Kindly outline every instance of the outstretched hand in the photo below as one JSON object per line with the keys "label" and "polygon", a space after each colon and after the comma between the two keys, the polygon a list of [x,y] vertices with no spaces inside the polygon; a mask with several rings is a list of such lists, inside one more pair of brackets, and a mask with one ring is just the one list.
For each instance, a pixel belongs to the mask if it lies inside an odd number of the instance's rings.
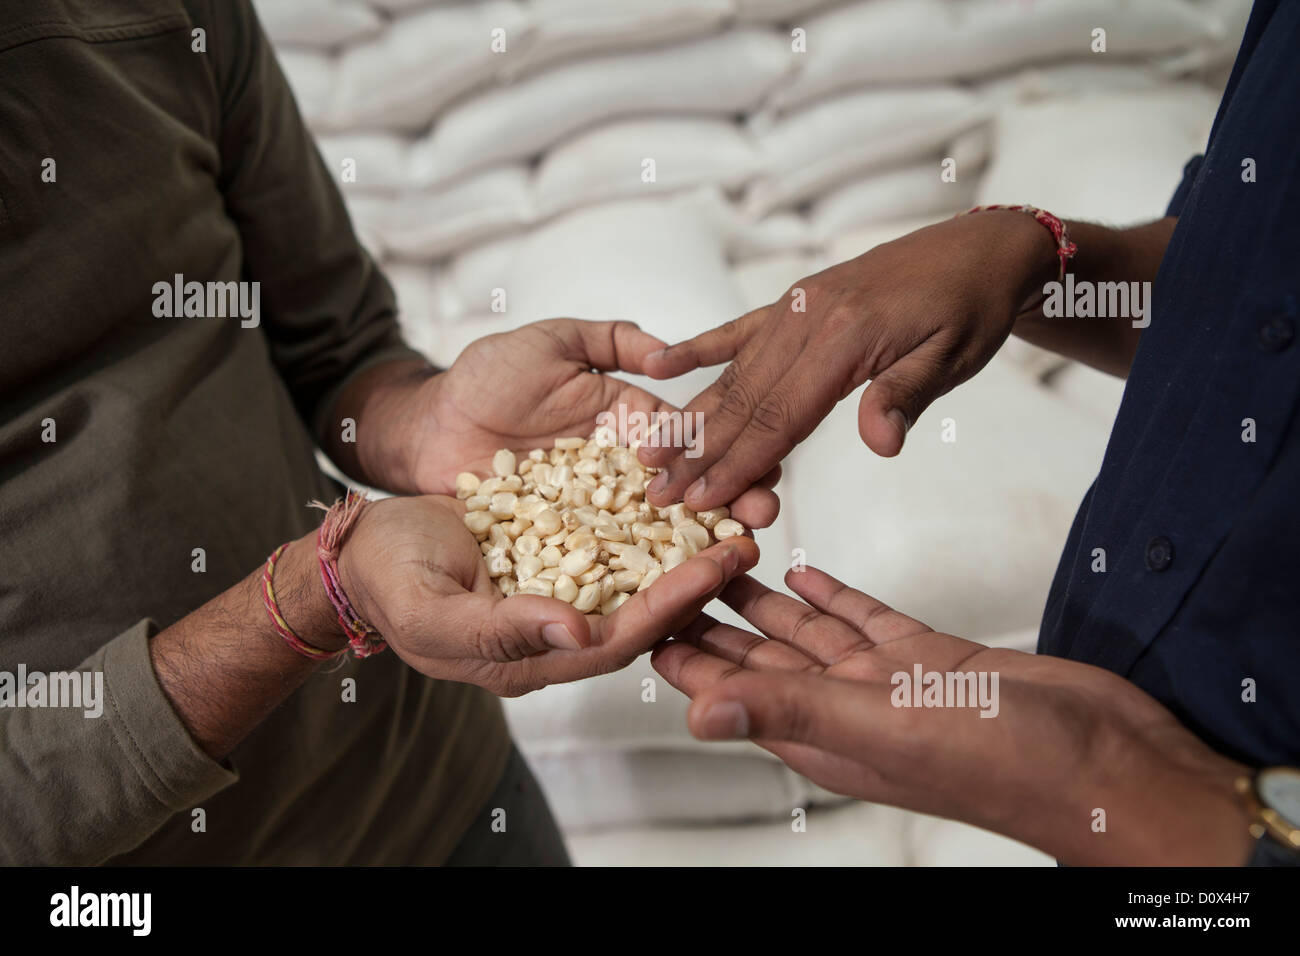
{"label": "outstretched hand", "polygon": [[765,474],[816,428],[836,404],[870,379],[860,403],[858,422],[861,439],[876,453],[888,457],[901,451],[906,433],[929,404],[982,369],[1010,334],[1018,311],[1038,282],[1055,275],[1056,261],[1048,233],[1031,218],[1015,212],[988,212],[926,227],[796,283],[779,301],[639,360],[651,378],[671,378],[700,367],[728,363],[718,380],[688,403],[686,412],[703,414],[702,454],[692,458],[673,448],[642,447],[641,463],[666,469],[647,489],[653,505],[681,500],[697,511],[723,504]]}
{"label": "outstretched hand", "polygon": [[[1233,781],[1245,769],[1211,750],[1156,700],[1110,671],[1059,658],[993,648],[936,631],[813,568],[788,572],[787,582],[803,601],[770,590],[745,575],[730,583],[720,597],[766,637],[720,623],[704,615],[653,654],[654,668],[690,698],[689,727],[701,739],[750,738],[817,783],[842,794],[965,821],[1019,839],[1073,863],[1242,864],[1250,851],[1246,820],[1233,795]],[[924,705],[917,674],[939,676],[938,706]],[[966,674],[970,696],[962,707],[943,688]],[[1095,830],[1098,808],[1106,813],[1106,830]]]}

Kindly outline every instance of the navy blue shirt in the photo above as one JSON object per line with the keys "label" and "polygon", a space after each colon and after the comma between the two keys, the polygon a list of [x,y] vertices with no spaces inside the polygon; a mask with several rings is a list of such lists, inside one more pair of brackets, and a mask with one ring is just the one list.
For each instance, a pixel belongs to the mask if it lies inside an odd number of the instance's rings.
{"label": "navy blue shirt", "polygon": [[[1144,330],[1099,474],[1080,507],[1052,585],[1039,638],[1039,651],[1101,666],[1124,676],[1165,704],[1192,730],[1218,751],[1252,765],[1300,764],[1300,397],[1300,68],[1300,1],[1257,0],[1204,156],[1191,160],[1168,211],[1179,219],[1154,284],[1150,326]],[[1104,550],[1105,571],[1097,571],[1096,549]],[[1253,159],[1254,180],[1245,172]]]}

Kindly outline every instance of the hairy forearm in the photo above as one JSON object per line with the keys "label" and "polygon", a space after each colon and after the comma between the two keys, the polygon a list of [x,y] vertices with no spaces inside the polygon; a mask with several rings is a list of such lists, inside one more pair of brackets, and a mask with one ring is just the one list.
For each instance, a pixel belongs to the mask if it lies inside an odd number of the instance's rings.
{"label": "hairy forearm", "polygon": [[[1040,284],[1029,302],[1030,306],[1017,320],[1012,333],[1032,343],[1120,377],[1127,377],[1143,329],[1134,327],[1132,316],[1099,318],[1069,317],[1047,318],[1038,304],[1044,294]],[[1177,220],[1168,216],[1151,223],[1127,229],[1116,229],[1084,222],[1067,223],[1071,239],[1078,245],[1078,252],[1068,266],[1075,283],[1153,282]],[[1056,280],[1054,272],[1047,281]]]}
{"label": "hairy forearm", "polygon": [[[263,602],[261,568],[151,640],[151,658],[162,688],[194,740],[212,757],[222,759],[307,678],[318,664],[291,650],[273,629]],[[374,366],[353,379],[337,401],[323,443],[325,452],[347,474],[366,484],[400,493],[417,491],[413,477],[422,419],[421,387],[438,372],[424,361],[402,360]],[[346,640],[320,580],[313,533],[291,543],[279,559],[273,580],[277,601],[287,623],[306,643],[328,650],[344,647]]]}
{"label": "hairy forearm", "polygon": [[[405,359],[374,366],[354,378],[340,396],[330,420],[332,424],[324,437],[323,448],[332,461],[348,475],[367,485],[397,493],[417,493],[419,489],[414,478],[415,462],[422,433],[422,386],[439,372],[427,362]],[[350,431],[344,427],[344,422],[350,419],[354,424]]]}
{"label": "hairy forearm", "polygon": [[[272,627],[263,603],[260,569],[153,638],[150,655],[162,689],[195,741],[213,758],[222,759],[308,677],[317,664],[288,648]],[[273,584],[281,613],[294,632],[310,644],[327,650],[342,647],[347,642],[326,596],[316,563],[314,533],[291,543],[277,562]]]}

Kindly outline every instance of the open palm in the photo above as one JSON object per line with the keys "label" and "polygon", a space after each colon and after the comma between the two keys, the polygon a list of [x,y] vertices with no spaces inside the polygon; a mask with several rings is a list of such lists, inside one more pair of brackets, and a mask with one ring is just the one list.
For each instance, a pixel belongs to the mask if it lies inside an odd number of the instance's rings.
{"label": "open palm", "polygon": [[[421,492],[440,494],[453,493],[455,476],[460,471],[488,472],[493,453],[501,447],[523,452],[535,447],[549,448],[555,437],[588,435],[595,429],[600,412],[653,415],[674,408],[652,394],[604,373],[618,370],[641,374],[645,357],[666,344],[628,322],[591,322],[556,318],[527,325],[516,330],[480,338],[465,349],[448,371],[432,380],[427,414],[434,425],[424,430],[417,458],[417,473]],[[779,473],[772,473],[760,486],[740,496],[731,510],[748,527],[766,527],[776,518],[777,504],[770,488]]]}
{"label": "open palm", "polygon": [[[841,793],[974,823],[1056,852],[1087,832],[1093,808],[1124,805],[1157,778],[1176,792],[1191,793],[1209,779],[1229,783],[1242,768],[1208,748],[1155,699],[1113,672],[1065,659],[994,648],[938,632],[815,569],[789,572],[787,582],[804,601],[778,593],[745,576],[734,581],[721,598],[767,637],[703,617],[655,652],[654,666],[672,684],[694,699],[689,714],[691,729],[701,738],[749,737],[822,786]],[[922,673],[998,675],[996,704],[985,719],[977,706],[899,707],[894,691],[919,665]]]}

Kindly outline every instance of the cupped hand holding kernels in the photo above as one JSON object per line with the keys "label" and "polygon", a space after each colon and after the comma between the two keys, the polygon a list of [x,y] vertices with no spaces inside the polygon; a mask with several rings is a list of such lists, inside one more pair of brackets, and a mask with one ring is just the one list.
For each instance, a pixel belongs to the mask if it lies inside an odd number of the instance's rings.
{"label": "cupped hand holding kernels", "polygon": [[[429,378],[421,388],[414,408],[397,408],[386,418],[394,424],[384,443],[401,466],[382,483],[388,490],[422,494],[454,495],[458,473],[472,472],[481,477],[491,476],[493,452],[506,447],[526,459],[530,449],[551,450],[556,437],[590,435],[595,427],[617,419],[622,440],[632,442],[639,434],[647,445],[678,444],[691,456],[705,451],[696,439],[700,422],[692,418],[689,438],[682,412],[655,395],[613,373],[645,374],[647,357],[666,345],[628,321],[598,322],[552,318],[479,339],[465,348],[447,371]],[[752,529],[769,527],[777,518],[780,503],[773,489],[781,474],[777,465],[736,495],[715,502],[729,507],[733,517]],[[658,432],[649,425],[666,417],[681,423]]]}
{"label": "cupped hand holding kernels", "polygon": [[525,594],[558,598],[583,613],[611,614],[635,592],[648,589],[663,575],[713,544],[746,532],[724,506],[697,513],[680,503],[658,508],[645,499],[645,485],[657,469],[642,467],[633,449],[618,445],[614,430],[601,427],[590,438],[564,437],[556,439],[551,449],[536,448],[522,455],[503,448],[493,456],[493,475],[484,479],[467,471],[457,476],[456,491],[467,510],[463,521],[479,542],[490,576],[503,595]]}
{"label": "cupped hand holding kernels", "polygon": [[551,598],[519,591],[507,599],[485,563],[481,548],[464,524],[464,502],[443,495],[396,496],[368,504],[349,535],[338,562],[340,582],[359,616],[377,629],[392,650],[409,665],[429,677],[475,684],[501,696],[515,696],[552,684],[578,680],[623,668],[665,638],[687,627],[724,586],[756,565],[759,551],[751,537],[740,535],[718,543],[660,576],[657,585],[631,595],[614,614],[583,613],[573,604],[554,599],[555,578]]}

